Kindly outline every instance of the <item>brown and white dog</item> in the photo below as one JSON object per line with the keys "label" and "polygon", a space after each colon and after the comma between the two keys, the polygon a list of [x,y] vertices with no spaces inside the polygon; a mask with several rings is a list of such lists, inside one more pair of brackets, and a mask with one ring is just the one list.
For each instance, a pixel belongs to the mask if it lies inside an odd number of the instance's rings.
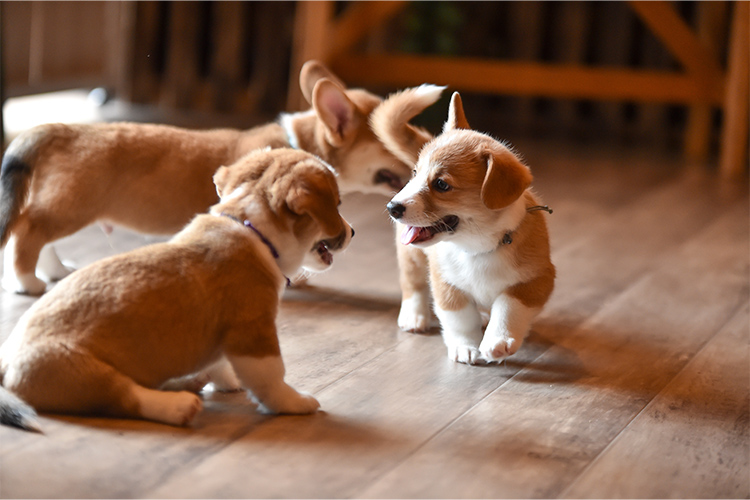
{"label": "brown and white dog", "polygon": [[[547,301],[554,287],[555,269],[551,262],[548,233],[542,207],[529,189],[532,179],[530,171],[509,148],[488,135],[471,130],[465,117],[459,94],[454,93],[442,134],[424,146],[419,155],[413,179],[388,203],[388,212],[398,224],[398,233],[403,247],[399,253],[403,298],[398,321],[402,329],[421,332],[428,328],[430,299],[425,277],[428,269],[434,304],[450,360],[473,364],[499,361],[517,352],[528,332],[533,319]],[[480,310],[489,311],[490,319],[484,331]],[[412,149],[403,144],[398,146],[406,157]]]}
{"label": "brown and white dog", "polygon": [[338,212],[339,192],[332,168],[309,153],[285,148],[252,152],[230,167],[221,167],[213,177],[221,200],[207,214],[199,215],[168,242],[155,244],[99,261],[65,278],[25,313],[0,351],[0,422],[35,430],[34,408],[44,412],[106,415],[129,418],[141,418],[177,425],[188,425],[203,405],[195,392],[159,390],[167,381],[206,369],[218,389],[247,388],[264,406],[274,412],[302,414],[316,411],[319,405],[314,397],[299,393],[284,382],[284,371],[275,322],[279,299],[289,277],[303,267],[317,272],[331,266],[333,252],[345,249],[354,232]]}
{"label": "brown and white dog", "polygon": [[143,233],[175,234],[196,214],[204,212],[217,200],[211,179],[218,166],[231,164],[249,151],[263,147],[291,147],[311,152],[334,167],[341,191],[379,192],[390,196],[408,181],[412,169],[387,150],[370,128],[369,117],[383,102],[381,98],[363,90],[346,88],[339,79],[318,62],[308,61],[300,72],[300,86],[311,107],[310,111],[281,115],[278,121],[245,131],[227,129],[198,131],[160,125],[125,123],[82,125],[48,124],[24,132],[10,144],[4,156],[0,173],[0,248],[5,244],[2,287],[13,292],[37,295],[44,292],[48,281],[55,281],[70,273],[71,269],[61,263],[50,243],[96,222],[121,225]]}

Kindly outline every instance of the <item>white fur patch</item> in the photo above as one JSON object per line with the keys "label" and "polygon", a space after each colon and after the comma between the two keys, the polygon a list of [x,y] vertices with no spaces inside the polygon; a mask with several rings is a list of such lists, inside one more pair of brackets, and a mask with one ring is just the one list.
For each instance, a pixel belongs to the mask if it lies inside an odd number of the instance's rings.
{"label": "white fur patch", "polygon": [[305,112],[297,113],[285,113],[280,116],[279,123],[282,127],[285,130],[290,147],[294,149],[300,149],[299,141],[293,127],[292,123],[295,118],[298,117],[310,115],[316,113],[312,109]]}

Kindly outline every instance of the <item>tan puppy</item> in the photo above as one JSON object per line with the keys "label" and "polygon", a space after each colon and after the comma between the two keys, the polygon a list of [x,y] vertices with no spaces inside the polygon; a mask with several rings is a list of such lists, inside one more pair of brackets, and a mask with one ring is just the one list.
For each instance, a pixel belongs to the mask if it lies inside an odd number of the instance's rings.
{"label": "tan puppy", "polygon": [[391,194],[401,188],[410,177],[411,168],[388,152],[370,129],[368,118],[382,103],[381,98],[363,90],[349,89],[320,63],[311,60],[302,69],[299,81],[311,108],[308,112],[281,115],[279,121],[246,131],[234,130],[195,131],[160,125],[124,123],[87,125],[50,124],[37,127],[22,134],[11,143],[4,157],[0,174],[0,248],[5,244],[3,288],[10,291],[35,295],[45,292],[46,283],[66,276],[72,270],[62,264],[49,243],[75,232],[94,222],[122,225],[137,231],[154,234],[173,234],[182,228],[195,214],[204,212],[217,200],[211,179],[218,166],[230,164],[248,152],[261,147],[291,147],[311,152],[335,167],[342,192],[359,191]]}
{"label": "tan puppy", "polygon": [[[414,331],[426,330],[429,314],[429,298],[424,280],[424,257],[419,255],[420,249],[426,254],[436,315],[440,321],[449,358],[458,362],[474,364],[498,361],[517,352],[529,330],[532,320],[549,298],[554,286],[555,268],[551,262],[547,229],[543,210],[529,189],[532,178],[530,171],[507,147],[489,136],[469,129],[458,93],[454,93],[443,133],[423,147],[417,162],[414,177],[388,204],[389,213],[399,224],[400,242],[409,248],[401,254],[403,301],[399,317],[402,328]],[[480,310],[490,311],[490,319],[483,334]]]}
{"label": "tan puppy", "polygon": [[340,200],[334,173],[329,166],[306,152],[285,149],[252,152],[232,166],[219,169],[214,178],[221,201],[206,214],[198,216],[168,243],[155,244],[97,262],[65,278],[25,313],[0,351],[0,422],[34,429],[33,412],[17,398],[40,411],[151,419],[173,425],[187,425],[202,407],[200,398],[192,392],[169,392],[157,390],[169,380],[208,368],[212,381],[221,389],[247,388],[266,408],[278,413],[311,413],[320,406],[312,396],[298,393],[284,382],[284,371],[275,324],[280,295],[289,277],[303,266],[310,270],[324,270],[332,264],[331,252],[345,249],[354,232],[336,210]]}

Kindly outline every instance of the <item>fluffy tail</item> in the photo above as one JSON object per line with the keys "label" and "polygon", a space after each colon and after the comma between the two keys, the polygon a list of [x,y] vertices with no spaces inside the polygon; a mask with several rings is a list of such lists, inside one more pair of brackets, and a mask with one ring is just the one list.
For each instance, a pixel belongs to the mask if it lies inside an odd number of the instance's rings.
{"label": "fluffy tail", "polygon": [[16,427],[25,430],[42,433],[41,427],[37,418],[37,414],[33,408],[0,385],[0,424]]}
{"label": "fluffy tail", "polygon": [[411,165],[416,163],[421,148],[432,139],[432,135],[424,129],[411,125],[409,121],[438,100],[442,92],[447,87],[424,84],[418,87],[406,89],[402,91],[391,95],[372,112],[370,119],[371,126],[375,134],[389,151],[402,161]]}
{"label": "fluffy tail", "polygon": [[25,201],[31,177],[33,161],[42,141],[46,137],[45,129],[39,127],[19,136],[11,142],[4,154],[0,168],[0,249],[4,246],[9,235],[9,230],[19,213]]}

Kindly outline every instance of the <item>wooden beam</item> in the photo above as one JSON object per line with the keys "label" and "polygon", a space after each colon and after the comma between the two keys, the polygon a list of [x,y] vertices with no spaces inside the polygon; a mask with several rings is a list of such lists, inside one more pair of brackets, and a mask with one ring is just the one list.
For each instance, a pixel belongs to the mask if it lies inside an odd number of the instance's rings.
{"label": "wooden beam", "polygon": [[343,55],[333,63],[333,70],[346,81],[365,82],[370,85],[414,86],[426,82],[450,86],[456,89],[475,92],[535,96],[647,102],[696,103],[720,105],[723,101],[723,87],[718,83],[708,85],[688,75],[668,72],[646,71],[612,68],[589,68],[577,65],[552,65],[529,62],[500,62],[493,60],[463,58],[459,59],[423,56],[395,55]]}
{"label": "wooden beam", "polygon": [[636,13],[647,26],[665,45],[687,71],[696,75],[700,75],[708,80],[723,80],[723,71],[718,61],[700,41],[696,35],[678,14],[670,3],[662,1],[631,1],[630,5]]}
{"label": "wooden beam", "polygon": [[333,60],[339,55],[349,51],[357,43],[374,29],[378,27],[401,11],[407,5],[407,1],[369,1],[367,2],[352,2],[347,9],[334,24],[331,29],[330,44],[327,48],[326,59]]}
{"label": "wooden beam", "polygon": [[[686,158],[691,161],[704,162],[708,160],[711,147],[712,130],[714,106],[708,105],[699,105],[690,108],[684,135],[684,149]],[[705,1],[698,2],[698,36],[702,44],[715,56],[721,52],[719,40],[725,37],[726,24],[729,14],[729,3],[724,1]]]}
{"label": "wooden beam", "polygon": [[297,1],[296,6],[293,36],[292,58],[288,86],[287,111],[297,111],[306,107],[306,103],[299,87],[299,73],[305,62],[311,59],[316,59],[326,62],[332,20],[334,12],[334,1]]}
{"label": "wooden beam", "polygon": [[746,1],[735,2],[729,53],[729,70],[724,108],[724,126],[720,157],[720,170],[722,175],[727,178],[736,178],[747,172],[748,166],[748,126],[750,95],[750,3]]}

